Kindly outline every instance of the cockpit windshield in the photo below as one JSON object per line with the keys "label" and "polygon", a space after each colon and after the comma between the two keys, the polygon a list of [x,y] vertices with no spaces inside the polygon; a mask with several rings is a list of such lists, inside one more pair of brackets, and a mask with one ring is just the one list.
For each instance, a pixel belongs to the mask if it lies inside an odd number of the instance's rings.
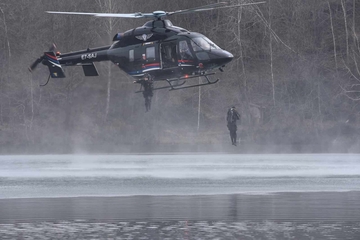
{"label": "cockpit windshield", "polygon": [[191,43],[192,47],[195,52],[202,51],[209,51],[213,49],[220,49],[220,47],[219,47],[209,39],[207,37],[203,36],[201,37],[196,37],[191,39]]}

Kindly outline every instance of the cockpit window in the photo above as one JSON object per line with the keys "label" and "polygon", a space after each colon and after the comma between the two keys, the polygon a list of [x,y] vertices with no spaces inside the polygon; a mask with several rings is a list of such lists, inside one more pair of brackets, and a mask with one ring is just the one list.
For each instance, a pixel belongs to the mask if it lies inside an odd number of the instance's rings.
{"label": "cockpit window", "polygon": [[192,59],[193,57],[188,45],[187,41],[185,40],[183,40],[179,42],[179,48],[181,59],[184,60]]}
{"label": "cockpit window", "polygon": [[195,37],[197,38],[192,38],[191,44],[193,49],[195,52],[200,51],[208,51],[214,49],[220,49],[218,46],[209,39],[206,37]]}

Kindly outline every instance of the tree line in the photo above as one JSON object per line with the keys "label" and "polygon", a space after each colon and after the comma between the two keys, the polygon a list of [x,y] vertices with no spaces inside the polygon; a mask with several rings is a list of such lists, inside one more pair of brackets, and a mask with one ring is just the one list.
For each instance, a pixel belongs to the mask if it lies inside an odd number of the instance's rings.
{"label": "tree line", "polygon": [[[115,34],[144,24],[144,19],[112,19],[48,14],[44,11],[114,12],[151,12],[157,10],[174,11],[219,2],[215,0],[190,1],[130,0],[80,0],[76,1],[22,0],[14,1],[0,0],[0,107],[0,153],[66,153],[89,152],[122,152],[133,151],[138,146],[162,146],[169,151],[192,145],[223,146],[230,142],[225,120],[226,110],[234,104],[243,117],[239,132],[242,143],[247,146],[285,146],[291,151],[336,151],[355,152],[359,150],[360,78],[360,49],[359,40],[360,4],[353,0],[268,0],[263,4],[224,9],[174,16],[170,20],[177,26],[206,35],[222,48],[234,54],[234,60],[217,76],[222,80],[215,85],[179,91],[158,91],[154,94],[152,111],[145,113],[142,96],[134,93],[137,89],[131,78],[111,63],[97,63],[99,77],[84,78],[81,68],[66,68],[67,79],[52,79],[44,88],[40,86],[48,80],[48,69],[40,65],[32,74],[27,71],[28,66],[54,43],[60,52],[69,52],[89,48],[110,45]],[[229,0],[233,4],[254,2],[250,0]]]}

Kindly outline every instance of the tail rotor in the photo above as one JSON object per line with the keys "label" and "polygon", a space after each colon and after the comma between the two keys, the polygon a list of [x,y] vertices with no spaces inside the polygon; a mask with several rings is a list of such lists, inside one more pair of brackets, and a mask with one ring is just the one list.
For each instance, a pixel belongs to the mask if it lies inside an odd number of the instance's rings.
{"label": "tail rotor", "polygon": [[42,56],[40,57],[33,62],[34,63],[30,65],[28,69],[30,72],[34,71],[38,65],[40,63],[41,63],[44,58],[44,56]]}
{"label": "tail rotor", "polygon": [[[45,58],[45,54],[44,54],[41,56],[32,63],[28,68],[29,71],[32,72],[35,70],[39,63],[41,63]],[[54,43],[50,46],[49,51],[50,52],[55,52],[56,48],[56,46]]]}
{"label": "tail rotor", "polygon": [[56,49],[56,45],[52,44],[50,47],[48,52],[46,52],[32,63],[29,67],[28,69],[31,73],[35,70],[39,63],[41,63],[48,67],[50,74],[51,78],[63,78],[66,76],[65,75],[56,53],[55,54]]}

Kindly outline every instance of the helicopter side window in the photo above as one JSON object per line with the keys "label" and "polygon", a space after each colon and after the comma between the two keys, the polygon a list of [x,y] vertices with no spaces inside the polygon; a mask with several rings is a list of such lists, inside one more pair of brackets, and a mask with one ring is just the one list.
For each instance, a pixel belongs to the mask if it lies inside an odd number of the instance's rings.
{"label": "helicopter side window", "polygon": [[149,47],[147,48],[146,49],[146,59],[155,59],[155,47]]}
{"label": "helicopter side window", "polygon": [[163,56],[165,61],[170,62],[174,62],[175,60],[175,54],[173,53],[176,53],[176,47],[174,50],[174,47],[170,45],[166,45],[168,46],[164,46],[163,51]]}
{"label": "helicopter side window", "polygon": [[161,53],[163,68],[176,67],[177,65],[177,47],[176,42],[166,42],[168,43],[163,43],[161,46]]}
{"label": "helicopter side window", "polygon": [[172,52],[173,54],[172,46],[166,46],[165,49],[165,57],[166,55],[165,59],[169,61],[173,61]]}
{"label": "helicopter side window", "polygon": [[129,60],[130,62],[134,62],[134,50],[130,50],[129,53]]}
{"label": "helicopter side window", "polygon": [[188,44],[186,40],[183,40],[179,42],[179,47],[180,55],[182,60],[186,60],[193,59],[193,56],[189,48]]}

